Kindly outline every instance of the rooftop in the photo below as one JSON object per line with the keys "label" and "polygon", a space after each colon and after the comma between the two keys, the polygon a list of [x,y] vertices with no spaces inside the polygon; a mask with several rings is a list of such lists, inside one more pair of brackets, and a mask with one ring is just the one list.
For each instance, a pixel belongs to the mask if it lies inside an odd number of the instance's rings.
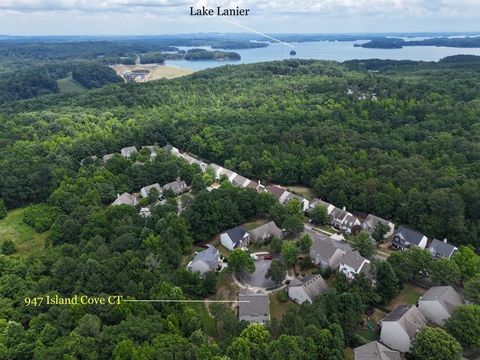
{"label": "rooftop", "polygon": [[436,286],[430,288],[420,299],[420,301],[436,301],[440,302],[445,309],[451,314],[456,306],[464,305],[464,301],[462,297],[450,286]]}
{"label": "rooftop", "polygon": [[355,360],[401,360],[400,352],[392,350],[377,341],[374,341],[361,346],[354,349]]}
{"label": "rooftop", "polygon": [[267,294],[261,293],[240,293],[239,296],[239,301],[249,301],[247,302],[239,302],[239,316],[252,316],[250,315],[259,316],[269,316],[269,298]]}

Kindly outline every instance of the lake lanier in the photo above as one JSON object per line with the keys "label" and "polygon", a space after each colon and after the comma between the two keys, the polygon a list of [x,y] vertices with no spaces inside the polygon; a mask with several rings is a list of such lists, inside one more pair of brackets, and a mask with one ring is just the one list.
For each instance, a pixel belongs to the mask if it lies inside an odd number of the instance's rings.
{"label": "lake lanier", "polygon": [[225,8],[217,7],[217,12],[212,8],[208,8],[204,6],[200,8],[195,9],[194,7],[190,7],[190,16],[215,16],[213,15],[221,16],[248,16],[250,9],[240,8],[238,6],[235,8]]}

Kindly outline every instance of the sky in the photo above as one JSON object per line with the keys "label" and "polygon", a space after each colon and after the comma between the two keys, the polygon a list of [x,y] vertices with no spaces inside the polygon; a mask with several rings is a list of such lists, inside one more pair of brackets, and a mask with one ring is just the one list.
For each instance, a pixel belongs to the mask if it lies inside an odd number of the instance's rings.
{"label": "sky", "polygon": [[194,17],[189,15],[191,5],[196,8],[203,6],[215,8],[219,6],[233,8],[237,6],[250,9],[250,15],[246,17],[230,17],[229,19],[262,32],[275,33],[332,33],[385,32],[447,32],[480,31],[480,0],[243,0],[237,1],[219,0],[63,0],[0,0],[0,34],[15,35],[153,35],[204,32],[245,32],[245,30],[214,17]]}

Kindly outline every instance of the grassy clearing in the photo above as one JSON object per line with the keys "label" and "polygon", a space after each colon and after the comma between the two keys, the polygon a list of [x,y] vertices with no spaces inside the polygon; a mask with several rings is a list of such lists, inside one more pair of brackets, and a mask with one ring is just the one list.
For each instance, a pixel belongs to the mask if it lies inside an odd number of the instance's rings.
{"label": "grassy clearing", "polygon": [[359,329],[359,330],[355,332],[362,337],[370,341],[375,341],[379,339],[379,333],[373,330],[363,329]]}
{"label": "grassy clearing", "polygon": [[277,296],[277,292],[269,294],[270,308],[270,316],[272,319],[274,318],[280,321],[286,313],[290,307],[294,307],[298,305],[290,301],[288,301],[284,303],[278,300]]}
{"label": "grassy clearing", "polygon": [[324,225],[320,225],[322,226],[316,226],[315,228],[319,229],[323,231],[332,234],[330,235],[334,235],[336,233],[334,229],[330,226]]}
{"label": "grassy clearing", "polygon": [[71,74],[70,73],[69,77],[62,79],[57,80],[57,85],[59,86],[61,93],[78,93],[85,92],[86,88],[72,78]]}
{"label": "grassy clearing", "polygon": [[397,297],[393,299],[391,303],[387,307],[387,309],[392,310],[398,305],[405,304],[414,304],[418,301],[419,297],[423,295],[427,290],[417,286],[415,286],[410,284],[406,284],[404,288]]}
{"label": "grassy clearing", "polygon": [[256,228],[267,223],[267,220],[263,219],[258,219],[260,220],[257,220],[247,223],[244,224],[245,229],[248,231]]}
{"label": "grassy clearing", "polygon": [[211,317],[207,309],[206,304],[202,303],[192,303],[188,305],[190,306],[189,307],[193,308],[199,316],[203,326],[203,328],[208,335],[213,336],[215,329],[215,318]]}
{"label": "grassy clearing", "polygon": [[289,186],[287,189],[290,191],[300,195],[304,196],[306,199],[311,200],[315,197],[313,190],[313,189],[307,187],[301,186]]}
{"label": "grassy clearing", "polygon": [[112,67],[120,77],[125,73],[134,70],[139,70],[141,69],[150,71],[146,78],[146,81],[150,81],[160,79],[162,78],[171,79],[188,75],[192,74],[195,70],[184,68],[153,64],[141,64],[137,65],[116,65]]}
{"label": "grassy clearing", "polygon": [[15,256],[26,257],[43,249],[48,232],[40,234],[37,233],[27,225],[23,223],[23,213],[26,208],[21,208],[9,211],[6,218],[0,221],[0,243],[4,240],[10,240],[15,243],[16,249]]}

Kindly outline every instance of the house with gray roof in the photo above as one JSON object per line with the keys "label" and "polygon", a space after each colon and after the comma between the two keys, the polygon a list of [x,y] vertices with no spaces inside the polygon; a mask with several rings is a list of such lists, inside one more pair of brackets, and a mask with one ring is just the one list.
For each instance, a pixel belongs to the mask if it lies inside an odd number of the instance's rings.
{"label": "house with gray roof", "polygon": [[121,149],[121,155],[125,158],[130,158],[130,157],[138,152],[136,147],[134,146],[129,146],[131,147],[126,147]]}
{"label": "house with gray roof", "polygon": [[319,295],[328,292],[329,288],[326,282],[320,274],[316,275],[312,275],[304,277],[300,277],[293,279],[290,283],[288,287],[288,294],[291,300],[301,304],[308,300],[309,303],[313,303],[314,298]]}
{"label": "house with gray roof", "polygon": [[448,258],[448,259],[459,249],[453,245],[448,243],[446,238],[442,241],[435,239],[434,238],[432,242],[429,246],[428,249],[431,254],[433,258]]}
{"label": "house with gray roof", "polygon": [[169,144],[165,146],[162,149],[164,152],[169,153],[175,156],[179,156],[180,152],[179,149]]}
{"label": "house with gray roof", "polygon": [[175,195],[179,195],[186,191],[187,189],[187,185],[184,181],[178,180],[165,184],[163,187],[163,190],[169,190],[173,191]]}
{"label": "house with gray roof", "polygon": [[239,294],[238,313],[239,319],[240,321],[244,320],[250,323],[257,323],[264,324],[270,321],[269,300],[268,294],[257,292],[259,293],[253,293],[247,290]]}
{"label": "house with gray roof", "polygon": [[373,233],[378,224],[382,224],[388,227],[388,231],[384,234],[384,239],[386,239],[393,235],[395,227],[395,225],[391,222],[371,214],[369,214],[362,224],[361,227],[364,231],[365,230],[371,234]]}
{"label": "house with gray roof", "polygon": [[394,238],[392,242],[392,247],[402,250],[412,246],[416,246],[425,249],[427,244],[427,237],[419,232],[412,230],[402,225],[395,232]]}
{"label": "house with gray roof", "polygon": [[233,182],[234,178],[238,175],[237,173],[225,168],[224,167],[221,173],[221,177],[223,176],[227,177],[227,178],[229,182]]}
{"label": "house with gray roof", "polygon": [[220,178],[222,174],[222,170],[223,172],[224,168],[214,163],[212,163],[208,165],[208,169],[209,168],[213,169],[215,176],[215,180],[221,179]]}
{"label": "house with gray roof", "polygon": [[309,209],[310,211],[314,209],[315,207],[320,206],[321,206],[327,209],[327,214],[329,215],[335,208],[335,206],[329,203],[317,198],[315,198],[310,202],[309,207]]}
{"label": "house with gray roof", "polygon": [[143,187],[140,192],[142,197],[145,198],[147,197],[152,189],[156,189],[158,191],[159,197],[161,196],[162,192],[161,186],[157,183],[151,185]]}
{"label": "house with gray roof", "polygon": [[400,352],[390,349],[384,345],[377,341],[374,341],[358,347],[354,349],[354,359],[357,360],[401,360]]}
{"label": "house with gray roof", "polygon": [[436,286],[430,288],[426,293],[421,296],[418,302],[418,308],[425,317],[428,320],[438,325],[443,326],[446,320],[450,318],[454,310],[457,306],[461,306],[465,304],[465,302],[462,296],[456,292],[454,288],[450,286]]}
{"label": "house with gray roof", "polygon": [[384,344],[392,349],[402,352],[408,352],[410,348],[411,343],[415,338],[418,330],[420,330],[427,322],[426,318],[425,318],[415,305],[399,305],[382,320],[381,333],[380,337],[383,344]]}
{"label": "house with gray roof", "polygon": [[150,153],[150,156],[152,160],[156,157],[159,149],[158,150],[158,146],[153,145],[151,146],[142,146],[142,149],[148,149]]}
{"label": "house with gray roof", "polygon": [[354,226],[360,226],[361,224],[358,218],[349,212],[344,208],[342,209],[335,207],[332,210],[329,215],[329,220],[332,226],[333,226],[348,233],[350,233]]}
{"label": "house with gray roof", "polygon": [[207,249],[197,253],[192,261],[187,265],[187,269],[192,272],[197,272],[203,275],[204,274],[210,271],[216,271],[219,267],[221,260],[219,251],[213,246],[209,245]]}
{"label": "house with gray roof", "polygon": [[250,241],[259,244],[263,244],[265,240],[273,237],[282,238],[284,237],[283,231],[276,225],[274,221],[269,222],[249,231],[250,235]]}
{"label": "house with gray roof", "polygon": [[250,234],[246,230],[243,225],[237,227],[229,230],[221,234],[220,237],[221,244],[226,248],[232,251],[235,249],[245,247],[248,245],[250,238]]}
{"label": "house with gray roof", "polygon": [[338,267],[341,259],[345,253],[345,251],[335,246],[334,241],[327,236],[322,234],[316,234],[311,245],[309,253],[313,263],[317,266],[324,268],[330,268],[334,269]]}
{"label": "house with gray roof", "polygon": [[290,193],[285,189],[277,185],[270,185],[266,187],[266,190],[272,194],[280,203],[284,203]]}
{"label": "house with gray roof", "polygon": [[286,198],[285,199],[284,203],[287,203],[293,199],[297,199],[300,203],[302,207],[302,211],[307,211],[309,208],[309,200],[308,200],[305,198],[290,192],[289,192]]}
{"label": "house with gray roof", "polygon": [[362,273],[369,277],[370,277],[371,266],[370,261],[364,258],[357,252],[350,251],[346,251],[341,258],[339,262],[339,270],[345,274],[347,278],[352,279],[358,274]]}
{"label": "house with gray roof", "polygon": [[136,196],[132,194],[132,195],[126,192],[120,195],[117,195],[117,199],[110,205],[114,206],[123,205],[136,206],[138,202]]}
{"label": "house with gray roof", "polygon": [[240,175],[238,175],[233,179],[232,184],[241,187],[246,187],[250,181],[250,180]]}
{"label": "house with gray roof", "polygon": [[208,165],[204,162],[193,157],[188,154],[180,154],[180,156],[184,158],[189,164],[195,164],[199,166],[202,172],[205,172]]}

